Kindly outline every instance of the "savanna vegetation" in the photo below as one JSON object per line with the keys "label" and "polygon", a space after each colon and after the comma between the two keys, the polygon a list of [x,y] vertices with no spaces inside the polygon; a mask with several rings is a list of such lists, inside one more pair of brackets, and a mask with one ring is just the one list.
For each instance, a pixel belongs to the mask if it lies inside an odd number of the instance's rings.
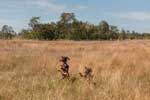
{"label": "savanna vegetation", "polygon": [[[91,42],[87,41],[85,42],[63,41],[53,41],[49,42],[47,41],[7,40],[0,40],[0,100],[150,100],[150,47],[149,40],[139,40],[117,41],[95,41]],[[70,65],[70,78],[75,79],[74,82],[67,80],[61,80],[61,75],[57,70],[60,66],[59,58],[63,55],[69,56],[71,60],[67,63]],[[85,66],[92,67],[94,76],[92,81],[96,83],[96,85],[90,84],[89,85],[87,81],[80,77],[78,73],[83,71]]]}
{"label": "savanna vegetation", "polygon": [[[57,22],[43,23],[40,19],[40,17],[32,17],[29,21],[29,27],[26,29],[22,29],[22,32],[16,33],[12,27],[8,25],[3,26],[0,32],[0,100],[150,100],[150,39],[150,33],[139,33],[134,31],[130,31],[122,29],[118,29],[117,26],[111,25],[106,21],[102,21],[97,25],[92,24],[88,22],[84,22],[77,19],[74,13],[62,13],[59,20]],[[60,68],[60,64],[59,60],[61,56],[68,56],[70,59],[68,63],[70,66],[70,71],[69,69],[70,76],[69,80],[66,79],[62,80],[61,75],[58,71]],[[90,82],[81,77],[79,73],[83,73],[85,66],[92,68],[93,72],[93,77]],[[110,40],[126,40],[124,41],[108,41]],[[98,40],[106,40],[104,41],[96,41]],[[50,40],[52,41],[45,41]],[[60,41],[53,41],[58,40]]]}
{"label": "savanna vegetation", "polygon": [[138,33],[138,32],[121,29],[118,29],[117,26],[111,25],[106,21],[102,20],[99,24],[100,25],[95,25],[88,22],[84,22],[77,19],[74,13],[62,13],[59,20],[56,22],[44,23],[40,21],[40,17],[32,17],[29,22],[29,28],[27,29],[22,29],[22,31],[18,33],[20,34],[15,34],[15,33],[12,27],[7,25],[4,25],[0,33],[0,38],[6,39],[10,39],[15,36],[27,39],[50,40],[58,40],[62,39],[69,40],[115,40],[134,39],[148,39],[150,38],[150,34],[148,33]]}

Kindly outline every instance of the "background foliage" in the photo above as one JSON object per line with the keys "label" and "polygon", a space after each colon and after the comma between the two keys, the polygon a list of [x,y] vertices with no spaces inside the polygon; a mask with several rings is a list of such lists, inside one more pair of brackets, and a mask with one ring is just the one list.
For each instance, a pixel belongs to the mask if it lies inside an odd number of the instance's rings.
{"label": "background foliage", "polygon": [[74,13],[62,13],[59,20],[57,22],[43,23],[40,21],[40,17],[32,17],[28,23],[29,27],[28,29],[22,29],[22,31],[20,33],[16,35],[16,34],[11,26],[5,25],[3,26],[1,31],[0,32],[0,38],[6,39],[10,39],[15,36],[27,39],[50,40],[56,40],[60,39],[73,40],[115,40],[134,39],[150,39],[150,34],[148,33],[138,33],[138,32],[121,29],[120,31],[117,26],[111,25],[109,25],[109,23],[107,21],[103,20],[98,24],[100,25],[95,25],[90,23],[81,21],[77,19]]}

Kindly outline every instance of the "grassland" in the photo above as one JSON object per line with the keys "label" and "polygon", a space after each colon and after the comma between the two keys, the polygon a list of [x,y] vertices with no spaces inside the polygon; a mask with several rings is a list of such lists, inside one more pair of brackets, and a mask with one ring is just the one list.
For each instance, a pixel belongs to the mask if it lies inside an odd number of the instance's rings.
{"label": "grassland", "polygon": [[[10,41],[6,40],[0,40],[0,100],[150,100],[150,40],[116,41],[96,41],[90,42],[86,41],[82,42],[66,41],[50,41],[52,42],[44,41],[37,41],[15,40]],[[70,81],[65,80],[61,80],[61,77],[57,70],[59,67],[59,58],[63,55],[69,56],[71,58],[70,62],[69,60],[71,77],[75,77],[76,81],[73,83]],[[78,73],[83,71],[84,66],[89,66],[93,68],[94,72],[93,71],[94,77],[93,81],[96,82],[96,85],[90,84],[79,76]]]}

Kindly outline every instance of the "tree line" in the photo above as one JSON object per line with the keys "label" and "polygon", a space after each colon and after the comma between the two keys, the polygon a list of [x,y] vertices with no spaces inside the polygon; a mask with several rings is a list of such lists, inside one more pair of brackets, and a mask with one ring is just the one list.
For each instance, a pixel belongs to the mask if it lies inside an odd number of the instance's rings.
{"label": "tree line", "polygon": [[0,38],[9,39],[13,38],[14,37],[20,37],[25,39],[29,39],[48,40],[58,40],[62,39],[71,40],[115,40],[134,39],[150,39],[150,34],[148,33],[140,33],[133,31],[125,30],[123,29],[119,30],[117,26],[111,25],[106,21],[102,20],[99,24],[100,25],[95,25],[90,23],[81,21],[77,19],[74,13],[62,13],[60,17],[60,20],[56,22],[44,23],[43,24],[40,20],[40,17],[32,17],[29,22],[28,24],[29,28],[27,29],[22,29],[22,31],[18,34],[16,34],[16,33],[11,26],[5,25],[3,26],[1,31],[0,32]]}
{"label": "tree line", "polygon": [[3,26],[0,32],[0,39],[11,39],[16,36],[16,33],[13,29],[13,27],[7,25],[3,25]]}

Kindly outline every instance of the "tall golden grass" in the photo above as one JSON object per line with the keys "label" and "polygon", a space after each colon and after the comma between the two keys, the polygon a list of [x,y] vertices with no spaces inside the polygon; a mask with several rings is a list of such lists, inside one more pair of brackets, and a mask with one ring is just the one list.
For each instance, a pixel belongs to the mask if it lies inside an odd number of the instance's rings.
{"label": "tall golden grass", "polygon": [[[95,41],[91,42],[87,41],[80,42],[68,41],[50,41],[52,42],[44,41],[37,41],[15,40],[10,41],[6,40],[0,40],[0,100],[150,100],[150,40],[137,40],[129,41],[131,40],[123,41]],[[76,81],[73,83],[67,80],[61,80],[61,75],[57,70],[59,67],[59,58],[64,55],[68,56],[72,59],[69,61],[70,67],[71,78],[76,77]],[[78,73],[83,71],[84,66],[90,66],[94,71],[94,77],[93,81],[96,82],[96,85],[90,84],[79,76]]]}

